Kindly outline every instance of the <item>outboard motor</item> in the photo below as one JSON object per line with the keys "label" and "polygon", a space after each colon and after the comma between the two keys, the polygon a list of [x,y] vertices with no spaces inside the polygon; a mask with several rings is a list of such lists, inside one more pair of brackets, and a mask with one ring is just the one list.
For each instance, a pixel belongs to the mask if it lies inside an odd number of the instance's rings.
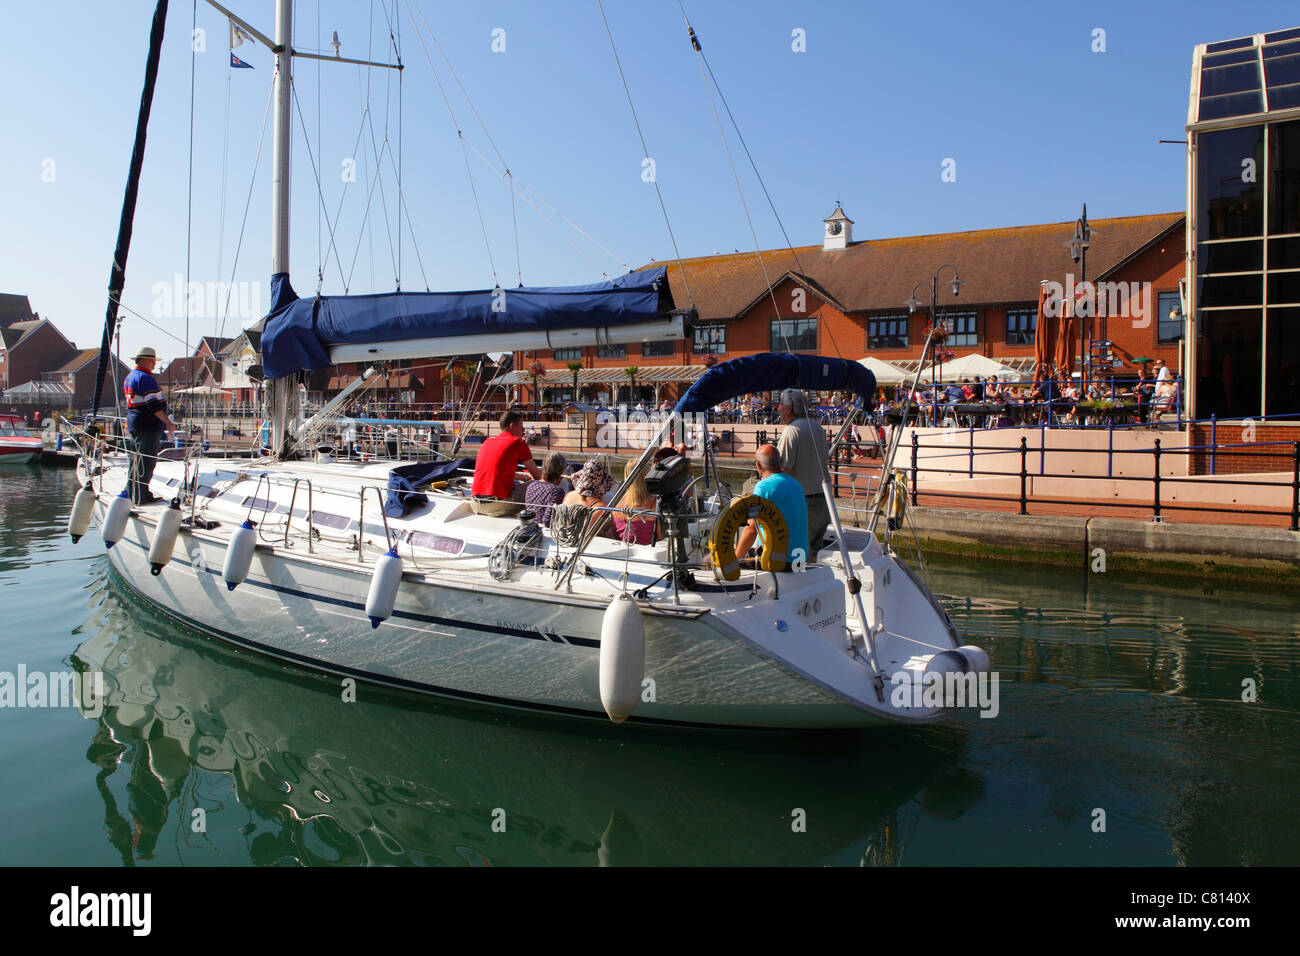
{"label": "outboard motor", "polygon": [[646,490],[658,498],[660,512],[663,516],[669,555],[676,587],[680,590],[689,590],[695,585],[694,576],[685,566],[689,550],[689,522],[685,515],[691,510],[682,493],[691,481],[689,460],[675,452],[668,454],[660,452],[645,475]]}

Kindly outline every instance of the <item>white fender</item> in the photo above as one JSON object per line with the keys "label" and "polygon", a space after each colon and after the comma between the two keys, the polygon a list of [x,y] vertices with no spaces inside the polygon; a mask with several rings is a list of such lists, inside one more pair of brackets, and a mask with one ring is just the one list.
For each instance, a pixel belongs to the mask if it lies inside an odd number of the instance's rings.
{"label": "white fender", "polygon": [[376,561],[365,605],[365,611],[374,629],[392,614],[403,571],[402,560],[394,547]]}
{"label": "white fender", "polygon": [[152,575],[157,576],[172,557],[182,518],[178,500],[173,499],[172,503],[160,516],[148,554]]}
{"label": "white fender", "polygon": [[957,652],[961,654],[967,659],[969,670],[979,673],[989,673],[991,666],[989,655],[982,648],[972,645],[964,645],[957,648]]}
{"label": "white fender", "polygon": [[77,543],[87,531],[90,524],[96,499],[91,483],[88,483],[77,492],[69,519],[68,529],[73,543]]}
{"label": "white fender", "polygon": [[256,545],[257,535],[252,521],[247,519],[232,534],[228,545],[222,573],[223,578],[229,590],[233,591],[236,586],[244,581],[248,575]]}
{"label": "white fender", "polygon": [[616,723],[621,723],[633,712],[640,700],[645,667],[644,623],[640,609],[627,593],[621,593],[612,600],[603,616],[599,657],[599,683],[601,702],[608,716]]}
{"label": "white fender", "polygon": [[128,491],[124,489],[120,494],[111,501],[105,519],[101,534],[106,547],[110,549],[123,537],[132,506]]}

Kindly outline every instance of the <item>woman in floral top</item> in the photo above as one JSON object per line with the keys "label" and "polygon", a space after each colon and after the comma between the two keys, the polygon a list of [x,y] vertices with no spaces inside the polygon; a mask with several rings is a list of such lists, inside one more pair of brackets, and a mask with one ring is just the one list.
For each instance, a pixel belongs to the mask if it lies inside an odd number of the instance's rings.
{"label": "woman in floral top", "polygon": [[535,514],[539,524],[549,526],[552,507],[562,501],[564,493],[561,483],[567,462],[564,456],[558,452],[550,452],[543,462],[541,478],[530,482],[525,491],[525,502]]}

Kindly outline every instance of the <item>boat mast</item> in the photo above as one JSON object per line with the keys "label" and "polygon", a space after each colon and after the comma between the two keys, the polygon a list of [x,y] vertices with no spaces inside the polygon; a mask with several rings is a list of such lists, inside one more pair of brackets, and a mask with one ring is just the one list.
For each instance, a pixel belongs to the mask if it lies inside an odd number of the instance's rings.
{"label": "boat mast", "polygon": [[[272,182],[272,275],[289,275],[289,251],[291,118],[292,0],[278,0],[276,5],[274,103]],[[272,407],[272,445],[277,457],[282,456],[286,441],[288,380],[269,381]]]}

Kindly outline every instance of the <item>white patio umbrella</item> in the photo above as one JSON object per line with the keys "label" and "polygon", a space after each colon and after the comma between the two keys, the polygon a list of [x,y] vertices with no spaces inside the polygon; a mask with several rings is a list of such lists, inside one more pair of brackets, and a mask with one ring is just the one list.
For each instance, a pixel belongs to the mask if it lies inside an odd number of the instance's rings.
{"label": "white patio umbrella", "polygon": [[187,394],[212,396],[219,395],[229,395],[229,392],[216,386],[202,385],[183,389],[176,390],[176,394]]}
{"label": "white patio umbrella", "polygon": [[[993,375],[998,376],[1000,382],[1020,379],[1020,372],[977,353],[969,354],[941,364],[937,369],[939,381],[947,383],[984,380]],[[931,375],[927,373],[924,377],[928,381]]]}
{"label": "white patio umbrella", "polygon": [[874,374],[877,385],[891,385],[901,383],[909,379],[908,373],[894,365],[870,356],[857,360]]}

